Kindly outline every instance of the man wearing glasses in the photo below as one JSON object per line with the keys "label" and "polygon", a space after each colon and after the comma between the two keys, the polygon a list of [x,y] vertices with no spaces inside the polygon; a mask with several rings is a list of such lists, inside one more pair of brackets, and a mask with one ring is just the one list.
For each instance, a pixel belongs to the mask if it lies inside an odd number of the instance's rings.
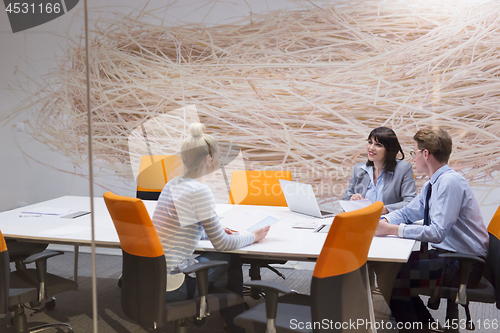
{"label": "man wearing glasses", "polygon": [[[466,179],[448,166],[448,162],[452,149],[452,140],[448,133],[441,129],[423,129],[414,134],[415,146],[411,154],[416,166],[416,173],[425,173],[429,178],[418,195],[406,206],[399,210],[389,213],[382,218],[376,232],[378,236],[392,235],[421,241],[423,246],[420,252],[413,252],[408,262],[402,265],[393,287],[389,305],[397,323],[423,323],[422,329],[411,328],[406,331],[427,331],[434,320],[418,295],[422,288],[434,289],[443,272],[443,286],[458,286],[459,268],[458,260],[438,257],[439,253],[454,252],[486,258],[488,245],[488,235],[475,197]],[[469,286],[477,285],[482,275],[483,265],[479,263],[474,263],[469,278]],[[413,224],[423,218],[424,224]],[[427,242],[431,244],[429,251]]]}

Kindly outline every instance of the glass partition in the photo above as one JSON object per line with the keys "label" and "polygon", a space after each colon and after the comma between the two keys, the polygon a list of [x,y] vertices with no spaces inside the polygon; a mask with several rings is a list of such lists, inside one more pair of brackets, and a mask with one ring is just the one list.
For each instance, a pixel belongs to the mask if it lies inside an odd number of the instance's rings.
{"label": "glass partition", "polygon": [[[201,122],[220,143],[222,166],[207,183],[219,204],[228,204],[232,172],[238,170],[291,170],[293,180],[312,185],[320,205],[330,207],[345,196],[354,164],[367,161],[366,142],[370,130],[383,125],[395,130],[405,153],[397,156],[410,162],[414,134],[418,129],[435,126],[448,130],[454,142],[450,165],[465,176],[473,187],[487,225],[499,204],[498,95],[497,18],[500,10],[494,1],[351,1],[158,1],[27,1],[22,3],[5,0],[0,15],[0,137],[1,141],[0,214],[14,211],[17,217],[23,216],[24,230],[8,229],[5,214],[0,220],[2,233],[9,239],[36,237],[29,234],[38,224],[48,225],[38,238],[66,255],[50,259],[63,264],[56,273],[73,279],[77,262],[79,289],[57,297],[70,323],[86,315],[83,331],[117,329],[135,325],[120,310],[119,289],[111,298],[103,297],[118,283],[121,272],[121,249],[101,197],[107,191],[135,198],[139,192],[159,192],[168,179],[184,174],[178,158],[182,141],[187,137],[190,123]],[[83,197],[83,203],[60,215],[90,210],[90,192],[96,199],[92,214],[42,223],[44,213],[26,211],[22,208],[65,196]],[[141,182],[158,167],[164,178]],[[418,190],[428,179],[423,175],[415,175]],[[89,245],[92,232],[96,241],[95,258]],[[89,137],[88,104],[90,100],[92,123]],[[50,202],[37,207],[58,208],[56,203]],[[96,308],[90,295],[98,295]],[[47,315],[38,321],[54,320]],[[91,221],[100,226],[91,230]],[[96,326],[95,311],[101,320]]]}

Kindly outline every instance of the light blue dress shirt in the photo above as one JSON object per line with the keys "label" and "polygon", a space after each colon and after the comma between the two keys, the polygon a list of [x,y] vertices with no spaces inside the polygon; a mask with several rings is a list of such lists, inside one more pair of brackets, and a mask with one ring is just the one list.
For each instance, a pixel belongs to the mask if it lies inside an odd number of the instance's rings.
{"label": "light blue dress shirt", "polygon": [[372,203],[376,201],[384,201],[383,198],[384,179],[385,171],[382,171],[377,180],[376,184],[374,184],[373,179],[373,167],[364,165],[361,168],[367,172],[369,174],[370,178],[370,182],[367,189],[365,197],[371,201]]}
{"label": "light blue dress shirt", "polygon": [[[384,216],[390,223],[396,225],[405,224],[402,233],[403,237],[431,243],[432,247],[455,252],[486,257],[489,237],[480,212],[478,204],[466,179],[446,165],[436,171],[428,182],[424,184],[421,192],[406,206],[399,210],[394,211]],[[429,203],[429,216],[430,226],[418,225],[412,223],[424,218],[425,199],[429,184],[432,183],[432,191]]]}

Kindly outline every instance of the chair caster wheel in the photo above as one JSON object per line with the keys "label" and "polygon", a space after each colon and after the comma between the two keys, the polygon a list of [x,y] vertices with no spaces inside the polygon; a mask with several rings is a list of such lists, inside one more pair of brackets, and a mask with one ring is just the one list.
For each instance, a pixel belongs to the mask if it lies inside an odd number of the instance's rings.
{"label": "chair caster wheel", "polygon": [[193,321],[193,324],[197,326],[201,326],[205,324],[206,320],[206,318],[198,319],[195,318]]}
{"label": "chair caster wheel", "polygon": [[54,309],[56,305],[56,301],[55,298],[52,298],[51,300],[45,303],[45,310],[46,308],[49,312],[50,311]]}

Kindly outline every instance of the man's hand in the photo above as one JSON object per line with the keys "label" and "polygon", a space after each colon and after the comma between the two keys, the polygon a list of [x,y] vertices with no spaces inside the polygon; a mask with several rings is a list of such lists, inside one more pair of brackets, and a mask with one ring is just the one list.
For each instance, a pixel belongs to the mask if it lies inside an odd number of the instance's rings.
{"label": "man's hand", "polygon": [[393,235],[398,236],[398,232],[399,226],[390,224],[387,219],[383,218],[384,219],[380,219],[378,226],[375,233],[378,236],[382,236]]}

